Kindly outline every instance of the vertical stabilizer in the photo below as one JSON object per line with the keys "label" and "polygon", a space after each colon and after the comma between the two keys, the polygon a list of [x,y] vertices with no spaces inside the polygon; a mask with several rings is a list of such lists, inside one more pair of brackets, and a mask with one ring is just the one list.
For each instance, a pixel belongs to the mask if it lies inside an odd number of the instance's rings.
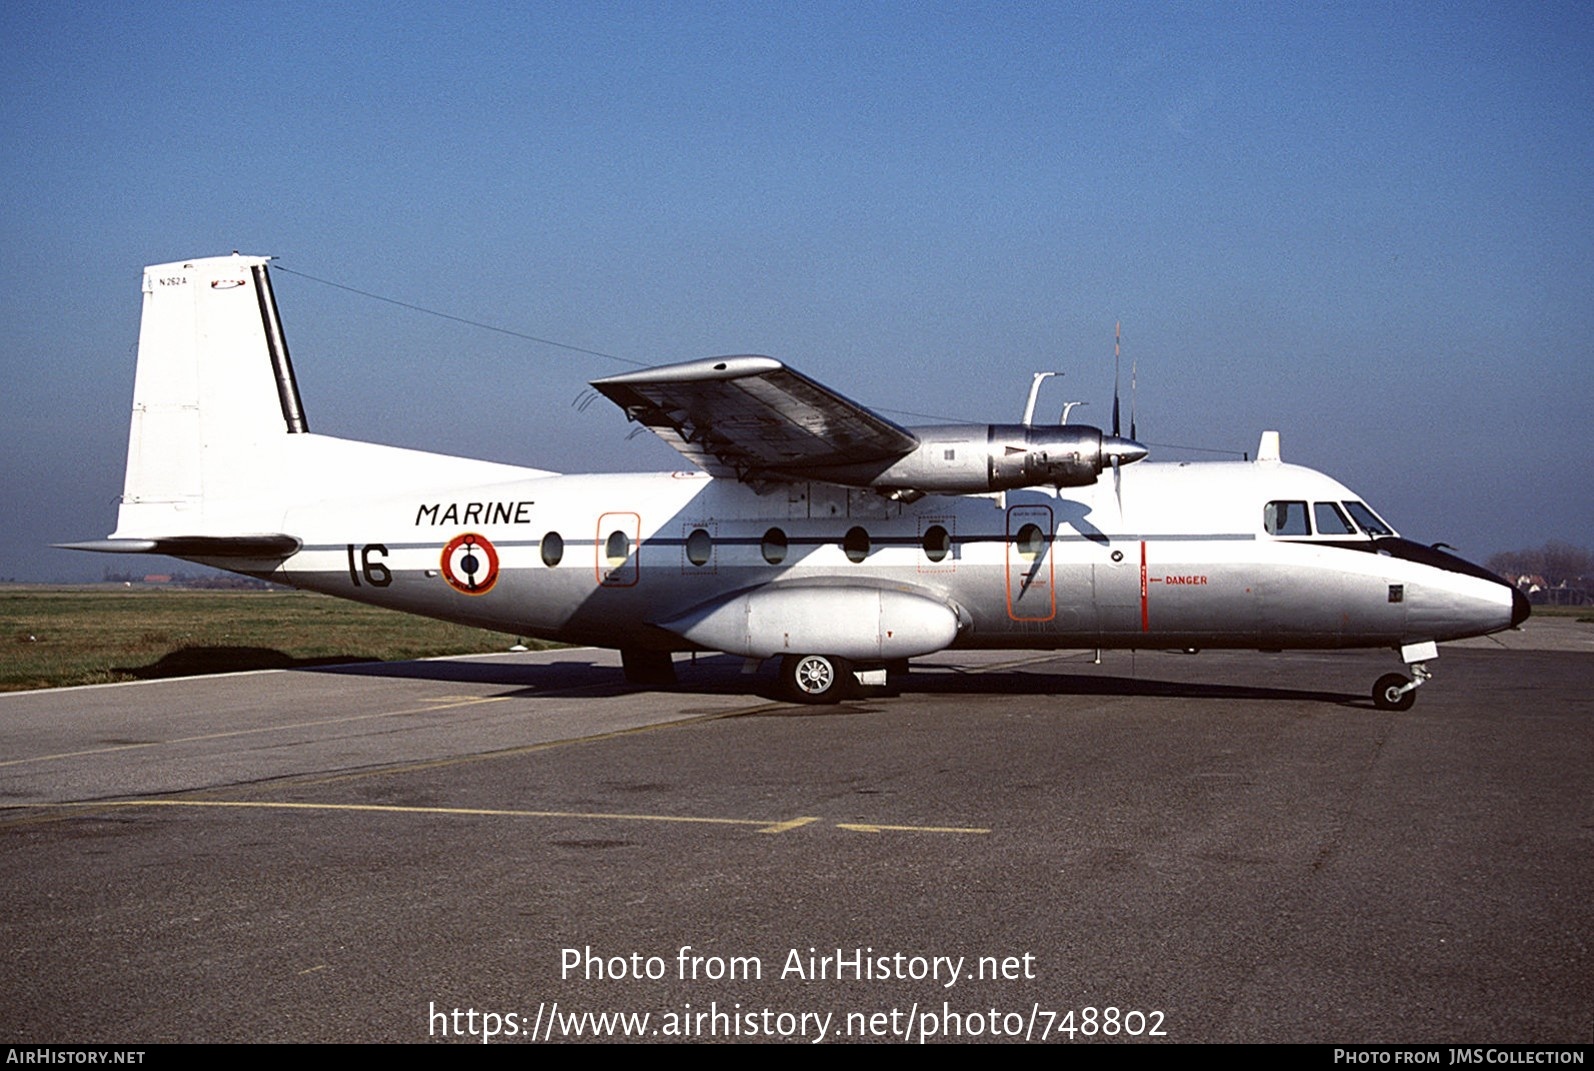
{"label": "vertical stabilizer", "polygon": [[308,431],[269,282],[266,258],[235,255],[147,267],[143,277],[143,306],[125,482],[117,534],[135,537],[178,533],[192,535],[229,530],[248,510],[251,489],[258,489],[288,435]]}

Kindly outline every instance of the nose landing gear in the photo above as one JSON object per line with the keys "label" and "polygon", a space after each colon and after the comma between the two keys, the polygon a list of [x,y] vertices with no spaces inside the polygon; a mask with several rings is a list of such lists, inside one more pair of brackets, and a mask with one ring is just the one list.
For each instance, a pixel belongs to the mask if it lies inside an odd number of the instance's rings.
{"label": "nose landing gear", "polygon": [[1400,648],[1402,658],[1410,668],[1412,676],[1408,678],[1396,673],[1387,674],[1379,678],[1372,689],[1372,699],[1377,709],[1401,711],[1408,710],[1414,705],[1416,689],[1431,679],[1432,675],[1425,662],[1438,656],[1437,645],[1430,641],[1421,643],[1405,645]]}

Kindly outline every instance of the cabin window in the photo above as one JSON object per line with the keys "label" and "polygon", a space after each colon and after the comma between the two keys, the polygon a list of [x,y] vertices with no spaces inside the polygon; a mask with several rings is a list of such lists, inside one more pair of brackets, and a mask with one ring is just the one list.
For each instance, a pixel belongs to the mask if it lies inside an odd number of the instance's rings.
{"label": "cabin window", "polygon": [[1313,505],[1313,519],[1318,535],[1333,535],[1356,534],[1356,528],[1351,523],[1337,504],[1330,502],[1318,502]]}
{"label": "cabin window", "polygon": [[787,555],[788,543],[786,533],[779,528],[771,528],[764,534],[761,544],[761,551],[764,558],[769,564],[778,565],[784,561]]}
{"label": "cabin window", "polygon": [[1267,504],[1264,511],[1264,527],[1269,534],[1290,536],[1299,535],[1309,536],[1311,532],[1305,501],[1275,501]]}
{"label": "cabin window", "polygon": [[951,541],[947,529],[939,525],[931,525],[923,534],[922,544],[924,552],[928,559],[933,562],[941,562],[948,556],[951,546]]}
{"label": "cabin window", "polygon": [[564,548],[563,538],[559,533],[551,531],[545,534],[541,542],[541,558],[544,564],[550,568],[558,565],[562,559]]}
{"label": "cabin window", "polygon": [[1356,522],[1368,534],[1372,536],[1390,536],[1394,534],[1393,530],[1384,522],[1368,507],[1360,501],[1346,501],[1344,505]]}
{"label": "cabin window", "polygon": [[842,547],[848,559],[853,562],[859,563],[863,562],[870,552],[870,537],[863,527],[854,527],[846,533],[842,543]]}
{"label": "cabin window", "polygon": [[1027,523],[1020,528],[1015,537],[1016,548],[1021,557],[1032,561],[1038,559],[1044,551],[1046,542],[1045,534],[1039,526],[1033,523]]}
{"label": "cabin window", "polygon": [[614,530],[607,538],[605,546],[605,554],[608,564],[611,568],[616,567],[624,563],[630,555],[631,545],[631,540],[625,532],[620,530]]}
{"label": "cabin window", "polygon": [[712,551],[712,539],[709,532],[702,528],[696,528],[688,535],[685,545],[686,556],[691,563],[696,566],[706,565],[710,559]]}

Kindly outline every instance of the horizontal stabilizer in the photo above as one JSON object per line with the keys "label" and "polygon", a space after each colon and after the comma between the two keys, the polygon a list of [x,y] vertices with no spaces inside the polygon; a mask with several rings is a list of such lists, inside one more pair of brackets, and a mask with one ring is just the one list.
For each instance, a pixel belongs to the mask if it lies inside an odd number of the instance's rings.
{"label": "horizontal stabilizer", "polygon": [[277,533],[241,536],[184,536],[149,539],[104,539],[53,545],[58,548],[103,553],[159,554],[183,558],[245,558],[252,559],[287,558],[301,549],[302,541],[290,535]]}

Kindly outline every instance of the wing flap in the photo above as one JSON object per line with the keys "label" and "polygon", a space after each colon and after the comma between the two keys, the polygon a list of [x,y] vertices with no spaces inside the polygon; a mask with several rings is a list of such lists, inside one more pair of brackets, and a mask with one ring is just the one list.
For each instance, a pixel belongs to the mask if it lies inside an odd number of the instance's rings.
{"label": "wing flap", "polygon": [[759,355],[706,359],[594,380],[591,385],[697,465],[713,475],[753,482],[799,478],[806,469],[894,460],[916,449],[919,440],[911,432],[773,359]]}

